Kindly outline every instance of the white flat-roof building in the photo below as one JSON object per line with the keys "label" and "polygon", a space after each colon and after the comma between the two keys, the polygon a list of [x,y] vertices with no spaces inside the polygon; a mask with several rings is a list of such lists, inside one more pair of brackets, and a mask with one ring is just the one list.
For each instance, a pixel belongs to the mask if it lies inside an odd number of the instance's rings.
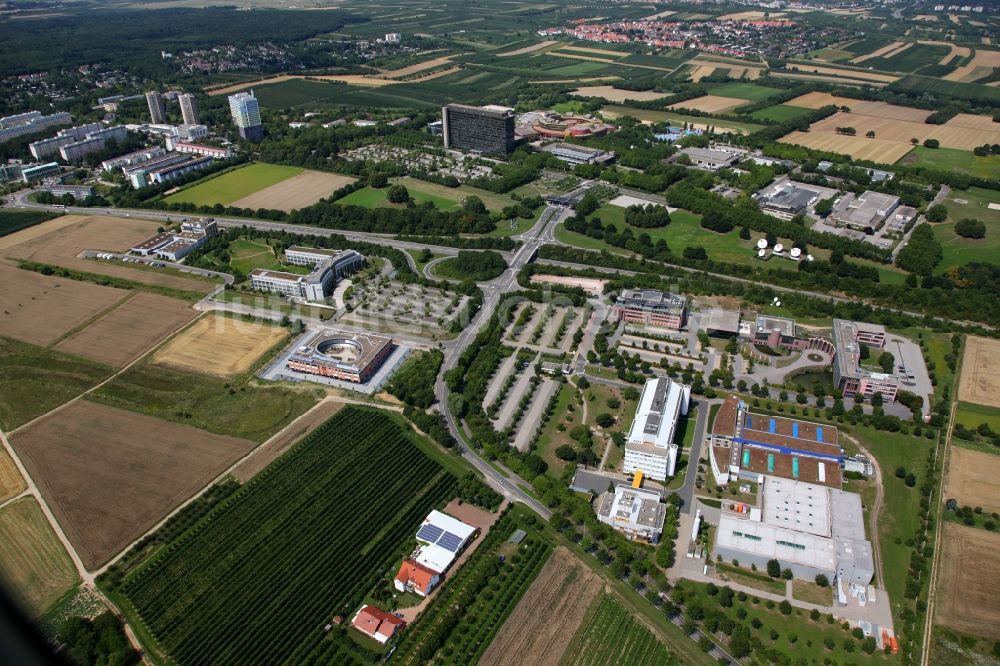
{"label": "white flat-roof building", "polygon": [[440,511],[432,510],[418,530],[416,536],[419,545],[412,559],[421,565],[439,574],[447,570],[476,531],[475,527],[466,524]]}
{"label": "white flat-roof building", "polygon": [[666,514],[666,504],[661,502],[662,496],[658,491],[632,487],[627,485],[616,485],[614,492],[605,492],[599,497],[597,507],[597,516],[599,520],[627,534],[630,538],[656,544],[661,536]]}
{"label": "white flat-roof building", "polygon": [[688,413],[691,387],[675,382],[664,376],[647,380],[625,446],[623,470],[626,474],[641,471],[652,479],[663,481],[675,473],[678,449],[674,439],[678,418]]}
{"label": "white flat-roof building", "polygon": [[716,171],[720,169],[733,166],[739,159],[739,155],[733,152],[722,150],[693,147],[687,147],[680,150],[682,154],[687,156],[693,166],[711,171]]}
{"label": "white flat-roof building", "polygon": [[737,502],[723,503],[715,545],[715,554],[728,561],[735,559],[744,567],[752,564],[765,569],[769,560],[778,560],[783,568],[789,568],[797,578],[811,579],[820,573],[845,585],[868,586],[874,574],[874,564],[870,542],[865,538],[863,510],[860,495],[828,487],[779,477],[761,476],[759,507]]}
{"label": "white flat-roof building", "polygon": [[339,279],[364,267],[364,256],[352,249],[340,250],[321,248],[313,248],[301,246],[291,246],[285,250],[285,259],[288,264],[313,267],[330,260],[335,279]]}

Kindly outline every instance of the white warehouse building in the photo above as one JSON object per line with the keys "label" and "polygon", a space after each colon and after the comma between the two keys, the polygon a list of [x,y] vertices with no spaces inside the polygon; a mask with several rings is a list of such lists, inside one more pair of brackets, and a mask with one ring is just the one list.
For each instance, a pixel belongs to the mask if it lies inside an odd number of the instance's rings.
{"label": "white warehouse building", "polygon": [[663,481],[675,474],[678,448],[674,441],[677,423],[680,417],[688,414],[691,388],[665,377],[660,377],[647,380],[626,442],[623,469],[626,474],[640,471],[652,479]]}

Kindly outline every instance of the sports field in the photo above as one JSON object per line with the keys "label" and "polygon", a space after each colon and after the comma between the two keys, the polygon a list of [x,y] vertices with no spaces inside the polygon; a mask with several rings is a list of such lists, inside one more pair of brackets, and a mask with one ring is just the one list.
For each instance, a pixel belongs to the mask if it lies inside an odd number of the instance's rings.
{"label": "sports field", "polygon": [[256,163],[227,172],[175,193],[165,198],[166,203],[191,203],[195,205],[210,205],[219,204],[228,205],[290,178],[303,172],[303,168],[261,163]]}
{"label": "sports field", "polygon": [[79,580],[77,572],[68,554],[49,524],[36,500],[30,497],[20,499],[0,510],[0,579],[8,590],[23,604],[26,611],[34,616],[40,616]]}
{"label": "sports field", "polygon": [[233,376],[246,371],[266,352],[287,336],[287,331],[281,327],[217,315],[205,315],[154,353],[153,362],[195,372],[224,376]]}

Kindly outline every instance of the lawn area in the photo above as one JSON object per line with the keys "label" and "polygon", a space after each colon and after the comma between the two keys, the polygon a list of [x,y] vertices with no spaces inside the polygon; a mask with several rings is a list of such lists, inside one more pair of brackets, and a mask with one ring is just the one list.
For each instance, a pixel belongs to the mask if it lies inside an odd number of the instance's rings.
{"label": "lawn area", "polygon": [[9,431],[49,411],[89,389],[112,374],[113,369],[93,361],[32,345],[0,336],[0,427]]}
{"label": "lawn area", "polygon": [[784,594],[786,585],[784,580],[772,578],[762,571],[755,571],[723,562],[716,565],[718,572],[734,582],[752,587],[759,590],[776,594]]}
{"label": "lawn area", "polygon": [[982,178],[995,178],[1000,171],[1000,155],[996,155],[981,157],[977,156],[971,151],[948,148],[931,149],[918,145],[898,162],[900,164],[923,167],[945,171],[958,171]]}
{"label": "lawn area", "polygon": [[983,423],[987,423],[994,432],[1000,432],[1000,409],[993,407],[968,403],[964,402],[960,402],[956,414],[956,421],[970,429],[974,429]]}
{"label": "lawn area", "polygon": [[792,584],[794,598],[806,602],[828,607],[832,602],[832,592],[830,587],[821,587],[814,582],[795,579]]}
{"label": "lawn area", "polygon": [[[989,203],[1000,203],[1000,192],[971,186],[967,191],[953,190],[943,202],[949,213],[949,222],[933,225],[935,235],[942,244],[943,252],[943,259],[937,267],[935,272],[940,273],[951,266],[973,262],[983,262],[996,263],[1000,254],[1000,211],[988,208]],[[986,237],[982,239],[969,239],[961,237],[954,233],[954,222],[967,218],[982,220],[986,225]]]}
{"label": "lawn area", "polygon": [[257,268],[303,274],[309,274],[309,267],[293,265],[284,265],[275,254],[273,248],[264,241],[241,238],[230,244],[229,249],[231,258],[230,265],[234,268],[245,274]]}
{"label": "lawn area", "polygon": [[553,110],[559,113],[567,114],[574,113],[579,113],[583,111],[586,102],[579,100],[572,100],[574,101],[561,102],[552,106]]}
{"label": "lawn area", "polygon": [[751,83],[739,82],[731,82],[718,85],[710,86],[710,94],[720,96],[747,100],[757,102],[767,99],[782,91],[779,89]]}
{"label": "lawn area", "polygon": [[810,113],[810,109],[782,104],[777,105],[758,110],[750,114],[750,117],[756,120],[777,122],[781,122],[801,116]]}
{"label": "lawn area", "polygon": [[[903,599],[904,591],[912,549],[906,545],[906,541],[914,536],[919,526],[920,485],[926,472],[926,458],[934,442],[921,437],[875,430],[870,428],[856,426],[849,429],[878,460],[883,475],[884,495],[880,519],[877,523],[886,589],[892,599]],[[917,487],[908,488],[902,479],[895,477],[894,472],[900,465],[917,476]],[[866,514],[869,529],[866,534],[871,537],[870,527],[875,517]]]}
{"label": "lawn area", "polygon": [[764,126],[756,124],[726,120],[692,116],[664,111],[641,109],[618,105],[606,105],[601,110],[605,117],[612,119],[624,116],[630,116],[644,122],[655,123],[666,122],[676,126],[685,123],[692,123],[697,126],[709,125],[720,128],[728,128],[749,134],[759,131]]}
{"label": "lawn area", "polygon": [[[389,202],[387,198],[388,188],[379,188],[365,187],[337,200],[337,204],[358,206],[366,208],[405,207],[405,204],[394,204]],[[429,201],[437,208],[441,210],[456,210],[460,205],[460,196],[449,198],[419,190],[405,182],[411,198],[418,205]]]}
{"label": "lawn area", "polygon": [[169,196],[164,199],[167,203],[191,203],[197,205],[229,204],[265,188],[283,181],[302,172],[303,168],[262,163],[255,163],[208,179]]}
{"label": "lawn area", "polygon": [[[555,409],[552,418],[548,421],[540,434],[536,443],[536,453],[542,457],[548,464],[550,469],[557,477],[567,464],[555,456],[555,450],[561,446],[576,444],[569,436],[570,429],[578,424],[579,415],[575,400],[576,388],[570,381],[565,381],[560,389]],[[563,431],[558,430],[560,425],[566,426]]]}
{"label": "lawn area", "polygon": [[462,201],[469,196],[475,196],[481,199],[488,209],[499,212],[503,208],[515,202],[508,196],[465,185],[453,188],[409,177],[404,177],[393,181],[405,185],[417,203],[421,202],[420,196],[439,198],[443,201],[448,201],[449,205],[435,203],[438,207],[443,209],[456,208],[461,205]]}

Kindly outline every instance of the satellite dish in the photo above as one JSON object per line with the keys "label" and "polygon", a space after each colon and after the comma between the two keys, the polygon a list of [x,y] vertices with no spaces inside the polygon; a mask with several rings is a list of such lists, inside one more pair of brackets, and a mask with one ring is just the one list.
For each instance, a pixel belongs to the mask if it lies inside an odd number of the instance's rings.
{"label": "satellite dish", "polygon": [[758,249],[764,249],[766,248],[768,244],[766,239],[762,238],[757,241],[757,245]]}
{"label": "satellite dish", "polygon": [[778,307],[782,306],[780,301],[776,301],[775,304]]}
{"label": "satellite dish", "polygon": [[779,253],[783,252],[783,246],[780,242],[774,246],[773,250],[775,253]]}
{"label": "satellite dish", "polygon": [[758,257],[759,257],[763,258],[766,254],[766,251],[763,249],[759,249],[757,253]]}
{"label": "satellite dish", "polygon": [[811,255],[807,255],[806,259],[811,262],[815,260],[814,259],[813,255],[809,254]]}
{"label": "satellite dish", "polygon": [[792,258],[798,258],[801,254],[801,249],[796,247],[795,247],[791,249],[790,253]]}

